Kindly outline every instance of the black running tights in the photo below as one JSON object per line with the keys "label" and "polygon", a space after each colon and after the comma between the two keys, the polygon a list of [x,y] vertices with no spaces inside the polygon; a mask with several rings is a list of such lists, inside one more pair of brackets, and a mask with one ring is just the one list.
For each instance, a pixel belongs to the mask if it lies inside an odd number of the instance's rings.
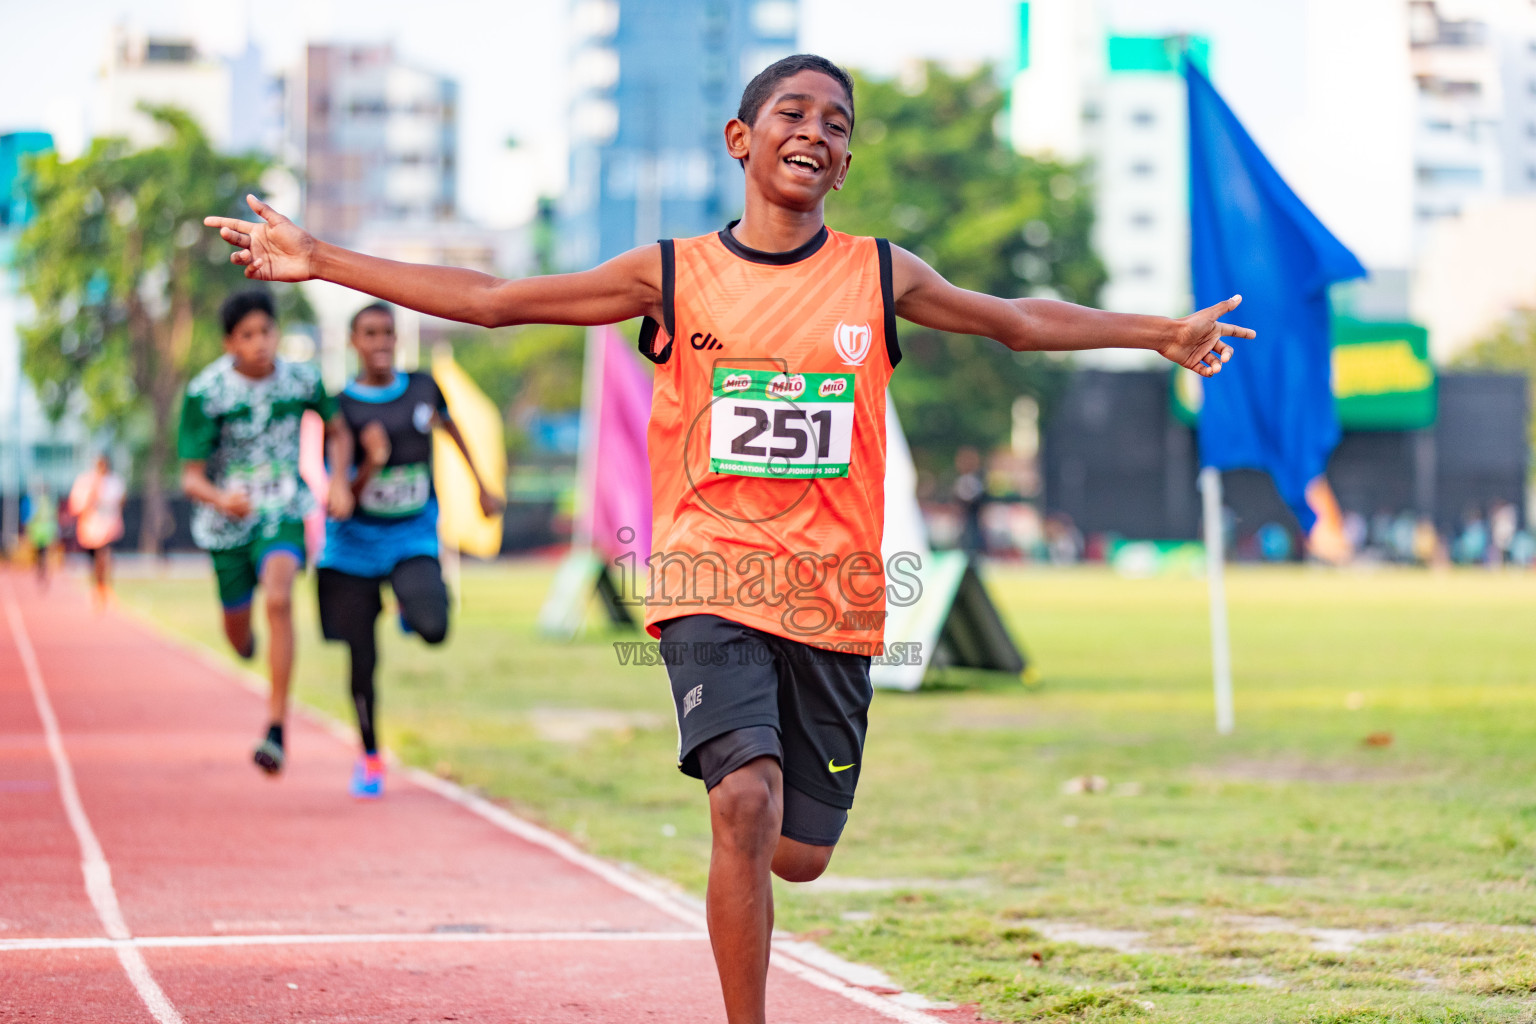
{"label": "black running tights", "polygon": [[[323,568],[317,573],[323,634],[329,639],[347,642],[350,654],[350,685],[364,751],[371,753],[378,751],[375,730],[376,693],[374,680],[377,664],[376,621],[382,609],[380,590],[383,579],[358,577]],[[429,644],[440,644],[448,632],[448,595],[437,559],[420,555],[398,564],[387,578],[396,596],[405,625]]]}

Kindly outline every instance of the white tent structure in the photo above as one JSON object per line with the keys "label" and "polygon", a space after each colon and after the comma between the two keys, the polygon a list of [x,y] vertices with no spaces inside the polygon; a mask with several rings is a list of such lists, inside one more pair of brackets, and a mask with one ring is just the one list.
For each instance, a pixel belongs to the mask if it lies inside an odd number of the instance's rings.
{"label": "white tent structure", "polygon": [[[888,570],[899,565],[904,573],[915,574],[920,582],[915,595],[905,594],[906,587],[888,590],[885,642],[892,651],[912,650],[920,656],[877,659],[870,675],[876,687],[911,691],[919,688],[930,670],[953,666],[1021,673],[1026,661],[1009,633],[969,557],[963,551],[931,551],[916,496],[916,470],[892,401],[887,397],[887,459],[885,489],[885,527],[881,554]],[[916,646],[896,648],[896,644]]]}

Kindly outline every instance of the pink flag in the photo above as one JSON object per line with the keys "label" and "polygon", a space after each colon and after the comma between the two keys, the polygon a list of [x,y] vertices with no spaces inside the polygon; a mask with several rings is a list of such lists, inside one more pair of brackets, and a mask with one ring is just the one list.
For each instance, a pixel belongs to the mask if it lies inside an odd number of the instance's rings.
{"label": "pink flag", "polygon": [[626,553],[634,553],[640,567],[651,554],[651,488],[646,436],[651,405],[652,381],[634,352],[613,327],[598,328],[594,352],[588,354],[599,361],[596,401],[587,401],[585,414],[596,418],[591,450],[586,455],[588,500],[582,513],[593,549],[611,561]]}

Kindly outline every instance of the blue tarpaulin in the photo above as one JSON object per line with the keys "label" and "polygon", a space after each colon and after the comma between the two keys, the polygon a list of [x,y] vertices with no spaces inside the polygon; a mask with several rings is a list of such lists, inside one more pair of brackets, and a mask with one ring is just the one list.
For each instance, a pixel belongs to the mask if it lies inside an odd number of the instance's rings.
{"label": "blue tarpaulin", "polygon": [[1204,308],[1240,293],[1244,301],[1231,320],[1257,331],[1257,340],[1236,342],[1234,358],[1216,376],[1205,380],[1199,430],[1201,464],[1219,469],[1265,469],[1305,530],[1310,531],[1316,517],[1305,501],[1306,486],[1322,473],[1340,434],[1330,383],[1330,284],[1367,274],[1357,257],[1338,241],[1287,185],[1201,71],[1186,60],[1190,148],[1192,281],[1196,308]]}

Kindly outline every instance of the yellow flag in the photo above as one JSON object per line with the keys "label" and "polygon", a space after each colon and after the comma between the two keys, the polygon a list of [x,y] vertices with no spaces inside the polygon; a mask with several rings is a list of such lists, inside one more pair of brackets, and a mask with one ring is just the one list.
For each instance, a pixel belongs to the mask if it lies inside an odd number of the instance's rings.
{"label": "yellow flag", "polygon": [[[499,497],[505,497],[506,460],[501,411],[460,368],[446,346],[438,346],[433,355],[432,374],[444,396],[450,414],[462,434],[477,469],[488,488]],[[460,451],[444,431],[437,431],[434,440],[434,482],[440,506],[439,533],[443,544],[478,557],[493,558],[500,552],[502,532],[502,518],[482,516],[476,482]]]}

